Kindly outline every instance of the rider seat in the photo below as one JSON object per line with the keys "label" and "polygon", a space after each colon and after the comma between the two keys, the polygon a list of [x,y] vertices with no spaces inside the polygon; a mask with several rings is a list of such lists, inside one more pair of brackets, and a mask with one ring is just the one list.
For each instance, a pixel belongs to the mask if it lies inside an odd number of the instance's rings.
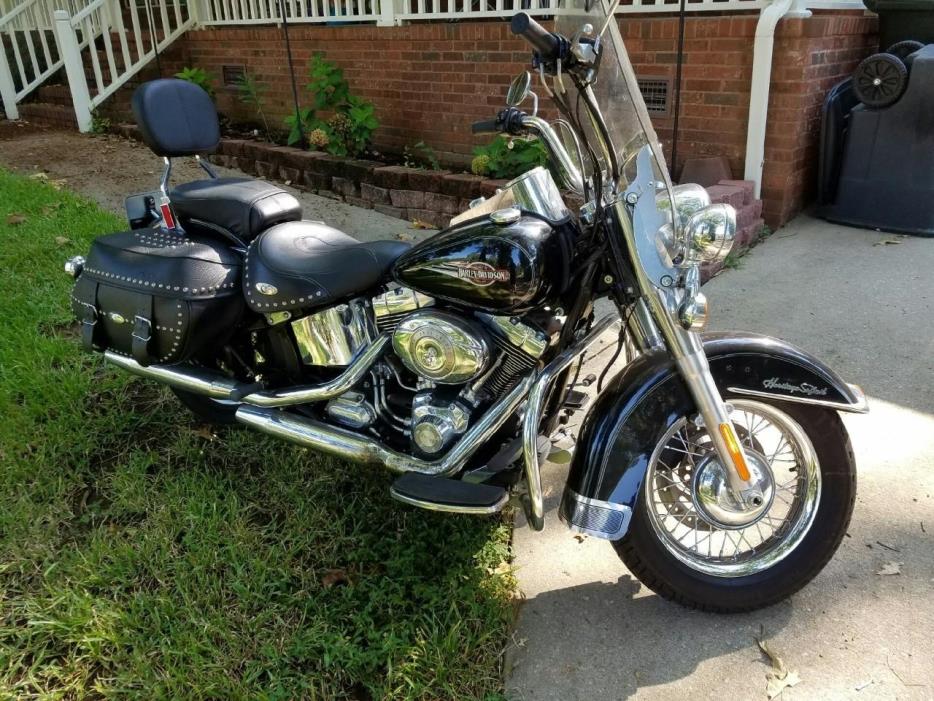
{"label": "rider seat", "polygon": [[166,189],[171,166],[171,156],[194,156],[211,177],[179,185],[167,193],[183,228],[220,233],[247,243],[268,228],[277,224],[301,219],[301,205],[295,197],[273,184],[248,178],[218,178],[199,155],[216,151],[220,138],[219,122],[213,101],[202,88],[186,81],[177,79],[161,79],[142,84],[133,95],[132,106],[143,140],[155,154],[165,158],[167,165],[162,188]]}
{"label": "rider seat", "polygon": [[408,243],[397,241],[360,242],[348,235],[321,222],[303,221],[280,224],[268,229],[250,245],[246,259],[243,281],[244,293],[249,307],[259,313],[321,306],[354,296],[375,287],[385,278],[396,259],[410,247]]}

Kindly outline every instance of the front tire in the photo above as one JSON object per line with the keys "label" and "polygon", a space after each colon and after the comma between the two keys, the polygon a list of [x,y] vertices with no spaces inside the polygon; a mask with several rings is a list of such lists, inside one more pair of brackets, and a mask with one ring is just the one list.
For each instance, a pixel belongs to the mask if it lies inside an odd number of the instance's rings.
{"label": "front tire", "polygon": [[[792,485],[777,489],[768,510],[754,524],[741,528],[724,528],[712,522],[702,500],[695,498],[692,488],[713,451],[703,431],[684,419],[661,438],[652,460],[627,535],[613,545],[624,563],[643,584],[662,596],[687,607],[714,612],[743,612],[765,607],[789,597],[816,576],[834,554],[846,532],[855,502],[856,488],[855,462],[849,438],[837,412],[829,408],[766,400],[752,401],[735,395],[723,397],[737,408],[732,417],[746,449],[771,458],[769,470],[776,484]],[[778,425],[773,432],[785,436],[789,451],[773,436],[771,444],[757,421],[768,416]],[[725,544],[736,541],[736,552],[732,554]]]}

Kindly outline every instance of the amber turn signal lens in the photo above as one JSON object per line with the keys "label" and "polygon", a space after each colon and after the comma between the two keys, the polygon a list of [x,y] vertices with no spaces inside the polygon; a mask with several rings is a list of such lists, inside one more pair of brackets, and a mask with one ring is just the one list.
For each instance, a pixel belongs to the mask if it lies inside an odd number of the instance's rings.
{"label": "amber turn signal lens", "polygon": [[749,481],[751,476],[742,451],[733,425],[729,423],[720,423],[719,430],[726,443],[729,452],[737,469],[738,474],[743,481]]}

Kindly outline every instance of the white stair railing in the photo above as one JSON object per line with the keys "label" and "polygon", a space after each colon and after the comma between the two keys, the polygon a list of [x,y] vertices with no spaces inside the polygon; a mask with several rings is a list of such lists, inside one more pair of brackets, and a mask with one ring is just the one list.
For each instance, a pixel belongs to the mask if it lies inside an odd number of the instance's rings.
{"label": "white stair railing", "polygon": [[[73,16],[61,9],[55,13],[56,32],[64,60],[79,130],[85,133],[91,129],[93,111],[187,30],[195,24],[191,3],[184,0],[131,0],[125,5],[119,0],[96,0]],[[89,44],[80,42],[82,36],[99,36],[98,40]]]}
{"label": "white stair railing", "polygon": [[[71,0],[25,0],[0,17],[0,96],[6,116],[10,119],[18,118],[17,103],[62,67],[62,56],[55,39],[53,14],[60,6],[71,6]],[[90,36],[82,39],[86,44]]]}

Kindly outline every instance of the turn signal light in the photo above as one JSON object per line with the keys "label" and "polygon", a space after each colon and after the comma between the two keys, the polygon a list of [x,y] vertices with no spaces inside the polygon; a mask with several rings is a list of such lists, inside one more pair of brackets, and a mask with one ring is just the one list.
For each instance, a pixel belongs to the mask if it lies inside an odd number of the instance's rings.
{"label": "turn signal light", "polygon": [[727,446],[729,452],[737,469],[738,474],[743,481],[749,481],[751,476],[742,451],[733,425],[729,423],[720,423],[719,430]]}

